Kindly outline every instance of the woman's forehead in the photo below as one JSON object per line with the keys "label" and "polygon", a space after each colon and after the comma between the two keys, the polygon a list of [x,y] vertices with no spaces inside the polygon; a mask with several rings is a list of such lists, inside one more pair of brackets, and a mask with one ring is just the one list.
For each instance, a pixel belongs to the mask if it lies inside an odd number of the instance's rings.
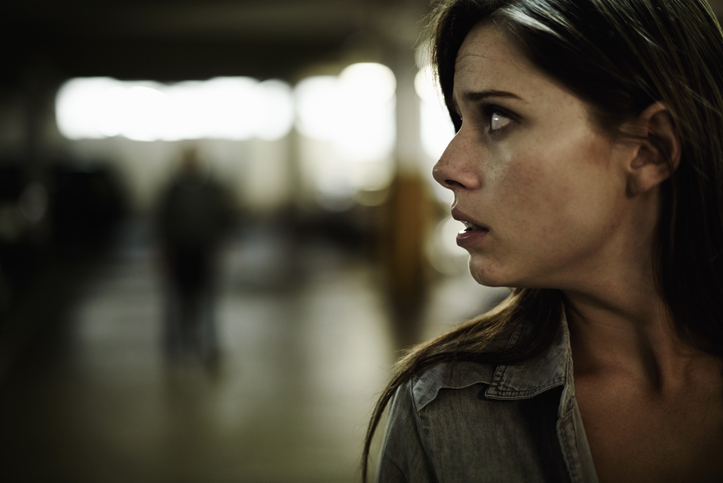
{"label": "woman's forehead", "polygon": [[473,27],[465,38],[457,54],[455,66],[452,97],[456,99],[470,91],[497,90],[511,91],[523,100],[531,101],[543,97],[561,95],[571,101],[571,97],[580,100],[567,86],[535,65],[520,48],[510,33],[502,26],[490,20],[486,20]]}
{"label": "woman's forehead", "polygon": [[492,22],[487,21],[476,25],[467,35],[458,52],[455,64],[454,83],[454,91],[494,89],[513,87],[524,90],[530,89],[535,81],[550,80],[525,57],[511,40],[508,35]]}

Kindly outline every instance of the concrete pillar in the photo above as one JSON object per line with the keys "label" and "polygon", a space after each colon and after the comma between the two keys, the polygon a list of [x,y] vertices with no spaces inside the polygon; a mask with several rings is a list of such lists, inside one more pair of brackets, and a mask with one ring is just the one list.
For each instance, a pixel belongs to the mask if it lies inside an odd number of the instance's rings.
{"label": "concrete pillar", "polygon": [[394,72],[397,80],[397,142],[395,151],[396,173],[386,210],[383,228],[383,258],[390,300],[397,316],[395,322],[399,345],[407,345],[416,342],[419,325],[418,317],[425,303],[428,274],[428,266],[425,255],[425,246],[431,222],[432,202],[428,190],[428,173],[421,173],[423,155],[420,136],[420,113],[419,102],[414,85],[417,68],[415,61],[415,49],[421,29],[420,20],[425,13],[419,9],[420,2],[397,2],[383,15],[389,55],[387,62]]}

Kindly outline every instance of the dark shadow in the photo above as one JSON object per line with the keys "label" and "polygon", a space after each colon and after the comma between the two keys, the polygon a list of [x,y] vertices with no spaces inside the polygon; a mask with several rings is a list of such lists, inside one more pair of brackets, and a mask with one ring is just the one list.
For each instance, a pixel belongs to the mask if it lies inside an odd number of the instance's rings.
{"label": "dark shadow", "polygon": [[231,222],[230,203],[225,189],[210,176],[209,167],[204,165],[193,148],[183,153],[176,176],[165,190],[158,209],[157,228],[166,300],[164,347],[168,361],[175,367],[199,361],[211,372],[218,371],[219,351],[215,323],[215,309],[218,280],[218,258],[221,244],[228,234]]}

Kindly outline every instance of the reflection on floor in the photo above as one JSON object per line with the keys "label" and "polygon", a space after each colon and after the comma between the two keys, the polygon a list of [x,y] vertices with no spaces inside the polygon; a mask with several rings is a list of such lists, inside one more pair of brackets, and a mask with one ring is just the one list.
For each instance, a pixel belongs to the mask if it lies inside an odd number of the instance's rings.
{"label": "reflection on floor", "polygon": [[[15,326],[15,346],[28,339],[34,341],[0,377],[0,477],[1,481],[86,482],[358,482],[358,464],[367,418],[397,353],[391,340],[390,321],[377,275],[369,263],[326,244],[311,244],[293,251],[267,226],[239,236],[224,255],[223,289],[216,310],[223,360],[218,374],[208,374],[201,366],[168,367],[160,350],[163,304],[157,267],[143,223],[130,224],[112,255],[85,267],[78,263],[58,268],[50,285],[54,294],[36,295],[27,318]],[[440,280],[429,296],[422,333],[426,338],[471,315],[501,293],[477,286],[466,274]],[[6,341],[0,358],[9,359],[14,347]],[[32,325],[43,333],[33,338]]]}

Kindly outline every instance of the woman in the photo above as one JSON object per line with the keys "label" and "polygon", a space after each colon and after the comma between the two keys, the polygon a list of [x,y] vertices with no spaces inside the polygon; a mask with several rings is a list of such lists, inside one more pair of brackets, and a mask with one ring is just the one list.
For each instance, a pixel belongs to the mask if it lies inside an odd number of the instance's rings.
{"label": "woman", "polygon": [[469,251],[471,275],[483,285],[516,287],[513,294],[495,310],[408,352],[376,407],[367,438],[364,460],[384,408],[392,400],[379,467],[379,482],[576,481],[723,481],[723,91],[723,37],[706,0],[447,0],[438,7],[434,15],[433,56],[446,102],[458,132],[433,170],[435,179],[454,193],[452,215],[467,225],[457,242]]}

